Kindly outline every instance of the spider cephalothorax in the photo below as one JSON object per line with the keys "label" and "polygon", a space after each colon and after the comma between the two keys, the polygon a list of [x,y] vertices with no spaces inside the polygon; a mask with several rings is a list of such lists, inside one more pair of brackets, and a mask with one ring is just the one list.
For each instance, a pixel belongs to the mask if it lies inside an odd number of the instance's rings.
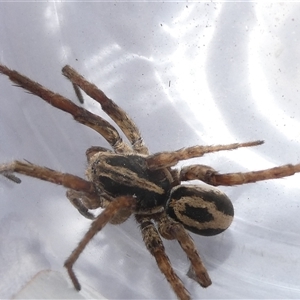
{"label": "spider cephalothorax", "polygon": [[[161,271],[165,276],[179,299],[189,299],[190,295],[173,269],[164,248],[161,238],[177,240],[189,259],[191,264],[189,273],[202,287],[210,286],[211,281],[192,240],[186,230],[205,236],[219,234],[230,226],[234,213],[232,203],[224,193],[212,186],[225,185],[230,186],[293,175],[300,170],[300,164],[282,166],[254,172],[220,174],[211,167],[202,165],[193,165],[185,167],[180,170],[173,167],[181,160],[202,156],[207,153],[259,145],[263,143],[262,141],[211,146],[194,146],[170,152],[162,152],[150,155],[135,124],[124,111],[95,86],[86,80],[68,65],[61,71],[72,83],[79,98],[83,99],[80,93],[80,88],[101,105],[102,109],[109,115],[124,133],[130,144],[124,142],[117,131],[109,122],[77,105],[64,97],[49,90],[17,72],[0,64],[0,72],[6,75],[17,85],[38,96],[53,106],[72,115],[75,120],[95,130],[103,136],[111,146],[113,151],[100,147],[90,147],[86,153],[88,166],[85,179],[67,173],[63,173],[26,162],[17,161],[0,165],[0,173],[16,183],[21,183],[20,179],[13,174],[15,172],[62,185],[68,188],[67,197],[83,216],[94,220],[89,230],[66,261],[65,266],[76,289],[80,290],[80,285],[72,267],[87,244],[107,223],[120,224],[133,214],[140,227],[146,247],[154,257]],[[198,179],[208,185],[198,185],[182,184],[182,181]],[[96,218],[90,211],[100,207],[104,209]]]}
{"label": "spider cephalothorax", "polygon": [[172,177],[168,171],[160,170],[149,170],[147,166],[147,162],[144,156],[133,154],[123,155],[107,152],[99,152],[90,159],[89,166],[87,170],[87,176],[90,181],[94,182],[97,189],[100,193],[104,193],[114,198],[124,195],[135,195],[137,203],[136,204],[135,212],[141,211],[146,212],[150,210],[163,208],[170,191],[172,182]]}

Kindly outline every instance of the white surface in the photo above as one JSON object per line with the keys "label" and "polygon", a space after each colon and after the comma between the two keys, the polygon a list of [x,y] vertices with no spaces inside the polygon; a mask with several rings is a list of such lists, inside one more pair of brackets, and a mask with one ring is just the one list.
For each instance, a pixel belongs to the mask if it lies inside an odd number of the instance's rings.
{"label": "white surface", "polygon": [[[59,272],[55,271],[48,270],[45,270],[38,272],[12,299],[105,299],[102,295],[89,288],[85,288],[84,292],[78,293],[68,282],[63,274]],[[83,294],[84,296],[80,295]]]}
{"label": "white surface", "polygon": [[[242,3],[49,3],[0,3],[0,61],[74,100],[74,92],[59,70],[68,63],[96,84],[129,113],[138,125],[151,152],[176,149],[197,144],[215,144],[264,139],[266,144],[258,148],[210,155],[195,161],[210,165],[223,172],[254,170],[283,164],[300,162],[300,106],[299,102],[300,20],[300,5],[296,3],[272,3],[266,4]],[[289,178],[223,189],[234,202],[236,217],[234,223],[224,234],[208,238],[192,235],[214,283],[205,290],[184,275],[189,267],[185,255],[175,242],[165,242],[166,248],[174,267],[194,299],[247,298],[300,298],[300,233],[300,207],[299,174]],[[41,270],[49,269],[63,272],[63,262],[89,227],[89,223],[67,202],[63,188],[25,177],[20,186],[0,177],[0,298],[11,298]],[[0,162],[24,158],[32,162],[83,176],[85,165],[85,149],[92,145],[108,146],[95,132],[73,121],[71,117],[55,109],[33,96],[11,85],[7,78],[0,76]],[[174,295],[144,246],[135,221],[131,219],[121,226],[108,226],[91,242],[74,267],[83,287],[90,286],[109,299],[172,299]],[[97,104],[87,98],[85,106],[97,113],[101,113]]]}

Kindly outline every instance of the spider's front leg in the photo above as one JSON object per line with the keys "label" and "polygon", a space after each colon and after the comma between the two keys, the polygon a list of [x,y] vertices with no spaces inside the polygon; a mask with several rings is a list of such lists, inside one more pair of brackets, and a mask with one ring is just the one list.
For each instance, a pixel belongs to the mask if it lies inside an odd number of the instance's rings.
{"label": "spider's front leg", "polygon": [[149,251],[154,257],[156,261],[159,268],[169,282],[178,298],[178,299],[185,300],[191,299],[189,293],[185,288],[182,282],[178,276],[177,276],[172,267],[169,259],[165,252],[165,248],[164,247],[161,239],[157,230],[154,225],[151,221],[149,217],[141,215],[136,215],[136,219],[140,226],[144,242],[146,246]]}
{"label": "spider's front leg", "polygon": [[210,278],[205,267],[202,262],[195,245],[192,239],[181,224],[172,220],[167,216],[164,211],[156,220],[158,224],[158,229],[160,233],[164,238],[172,240],[175,239],[177,240],[184,251],[187,255],[191,263],[191,266],[195,274],[195,280],[203,287],[208,287],[212,283]]}
{"label": "spider's front leg", "polygon": [[184,181],[193,180],[197,179],[214,186],[220,186],[218,185],[227,186],[240,185],[265,180],[280,178],[290,176],[300,172],[300,164],[294,165],[290,164],[285,165],[268,169],[256,171],[231,173],[221,174],[212,168],[208,166],[202,165],[191,165],[183,168],[180,172],[180,180]]}
{"label": "spider's front leg", "polygon": [[74,119],[80,123],[85,125],[93,129],[102,135],[113,148],[117,152],[124,152],[131,151],[131,148],[125,143],[123,141],[116,129],[110,123],[99,116],[92,113],[85,109],[74,104],[73,102],[59,94],[53,92],[27,77],[21,74],[16,71],[10,69],[5,66],[0,64],[0,73],[7,75],[12,82],[28,91],[33,94],[39,97],[51,105],[72,115]]}

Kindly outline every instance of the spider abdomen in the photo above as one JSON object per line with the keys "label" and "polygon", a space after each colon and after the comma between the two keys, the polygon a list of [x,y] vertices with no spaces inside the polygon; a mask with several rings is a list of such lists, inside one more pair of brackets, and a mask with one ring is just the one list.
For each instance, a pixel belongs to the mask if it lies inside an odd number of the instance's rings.
{"label": "spider abdomen", "polygon": [[164,172],[160,170],[148,170],[144,157],[139,155],[123,155],[106,152],[98,152],[91,160],[87,173],[88,177],[95,183],[100,193],[105,193],[115,198],[116,197],[124,195],[129,195],[137,197],[137,211],[146,211],[164,205],[168,196],[171,186],[169,181],[166,177]]}
{"label": "spider abdomen", "polygon": [[216,188],[196,185],[181,185],[172,189],[171,194],[166,207],[167,214],[173,219],[183,224],[186,229],[197,234],[207,236],[215,235],[221,233],[229,227],[233,219],[234,213],[234,208],[229,198],[222,192]]}

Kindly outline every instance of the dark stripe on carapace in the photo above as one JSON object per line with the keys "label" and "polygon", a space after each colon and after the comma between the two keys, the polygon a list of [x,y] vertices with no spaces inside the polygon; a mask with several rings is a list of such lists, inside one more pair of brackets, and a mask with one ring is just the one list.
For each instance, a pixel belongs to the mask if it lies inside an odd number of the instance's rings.
{"label": "dark stripe on carapace", "polygon": [[166,194],[159,194],[137,186],[131,186],[127,185],[111,180],[111,178],[103,176],[99,176],[99,180],[103,186],[104,190],[112,197],[116,197],[124,195],[131,195],[136,197],[138,201],[137,205],[139,209],[149,209],[161,205],[165,202]]}
{"label": "dark stripe on carapace", "polygon": [[[99,168],[100,172],[99,173],[95,171],[95,175],[98,173],[98,179],[101,184],[103,190],[113,197],[125,195],[134,195],[137,199],[137,210],[142,209],[144,210],[151,209],[157,206],[164,206],[168,198],[171,187],[172,186],[162,170],[156,170],[152,171],[147,168],[144,157],[136,155],[120,156],[122,155],[113,155],[105,157],[105,165],[102,165],[102,168],[97,166],[97,162],[95,162],[95,169]],[[159,187],[160,192],[156,191],[155,188],[152,189],[146,186],[147,181]],[[136,178],[145,179],[145,185],[135,182]],[[130,170],[128,171],[125,179],[125,172],[121,170]],[[107,171],[104,170],[108,164]],[[135,174],[130,175],[130,171]]]}
{"label": "dark stripe on carapace", "polygon": [[112,166],[118,167],[122,167],[130,170],[137,174],[139,178],[144,178],[148,179],[149,176],[146,171],[147,170],[144,158],[140,156],[136,155],[122,156],[118,155],[114,155],[114,156],[109,157],[106,159],[106,163]]}

